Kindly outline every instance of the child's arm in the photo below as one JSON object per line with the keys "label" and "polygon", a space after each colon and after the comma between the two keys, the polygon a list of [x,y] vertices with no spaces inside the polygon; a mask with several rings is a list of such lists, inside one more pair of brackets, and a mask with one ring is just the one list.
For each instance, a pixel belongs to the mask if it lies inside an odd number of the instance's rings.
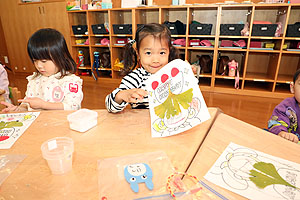
{"label": "child's arm", "polygon": [[119,104],[123,103],[121,102],[133,103],[137,103],[145,97],[143,96],[147,96],[147,92],[146,91],[142,89],[134,88],[135,89],[122,90],[120,91],[116,94],[115,101]]}
{"label": "child's arm", "polygon": [[[37,97],[27,97],[26,99],[22,99],[18,100],[18,102],[27,103],[29,104],[31,108],[36,109],[53,110],[63,110],[64,108],[63,103],[59,102],[47,102]],[[25,104],[20,104],[23,105]]]}
{"label": "child's arm", "polygon": [[295,136],[295,134],[282,131],[278,133],[278,136],[282,137],[290,141],[297,143],[299,142],[299,140],[297,136],[296,134]]}
{"label": "child's arm", "polygon": [[105,99],[105,103],[106,109],[110,112],[114,113],[121,112],[128,104],[129,103],[136,103],[140,100],[145,96],[147,96],[147,94],[145,90],[141,89],[142,82],[147,79],[149,75],[147,75],[145,71],[141,69],[137,69],[132,72],[123,78],[119,87],[114,90],[109,94],[107,95]]}
{"label": "child's arm", "polygon": [[2,102],[4,101],[0,102],[2,104],[6,106],[7,107],[3,109],[2,112],[6,112],[7,114],[7,112],[20,111],[27,111],[28,109],[26,105],[22,104],[20,106],[16,106],[10,103],[6,102]]}

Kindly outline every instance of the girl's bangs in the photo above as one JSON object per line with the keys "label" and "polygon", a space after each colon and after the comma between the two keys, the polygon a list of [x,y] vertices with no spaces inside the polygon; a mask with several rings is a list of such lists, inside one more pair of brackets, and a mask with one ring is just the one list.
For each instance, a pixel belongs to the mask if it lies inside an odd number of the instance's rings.
{"label": "girl's bangs", "polygon": [[52,60],[48,47],[34,47],[36,48],[31,48],[30,55],[30,56],[32,60]]}

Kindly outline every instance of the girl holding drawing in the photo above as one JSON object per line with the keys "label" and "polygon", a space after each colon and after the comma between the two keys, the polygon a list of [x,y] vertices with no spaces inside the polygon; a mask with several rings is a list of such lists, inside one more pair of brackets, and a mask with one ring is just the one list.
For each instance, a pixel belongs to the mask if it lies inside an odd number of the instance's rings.
{"label": "girl holding drawing", "polygon": [[[122,111],[129,103],[132,108],[148,108],[148,100],[147,93],[145,90],[145,82],[151,74],[154,74],[171,61],[179,57],[177,49],[171,44],[171,34],[168,28],[163,25],[155,23],[150,24],[140,25],[137,30],[135,36],[135,40],[131,40],[128,44],[125,45],[124,56],[124,73],[127,74],[122,80],[120,86],[114,90],[105,98],[105,104],[108,111],[115,113]],[[135,68],[139,62],[139,68]]]}
{"label": "girl holding drawing", "polygon": [[27,89],[25,98],[18,101],[22,103],[18,106],[16,106],[6,102],[0,102],[7,107],[1,111],[3,112],[18,111],[24,111],[36,109],[53,110],[76,110],[81,108],[81,102],[83,98],[82,85],[82,80],[73,73],[76,71],[76,65],[69,52],[63,35],[59,32],[57,30],[48,28],[49,29],[40,29],[31,36],[28,42],[27,49],[29,56],[37,71],[27,77],[28,81]]}

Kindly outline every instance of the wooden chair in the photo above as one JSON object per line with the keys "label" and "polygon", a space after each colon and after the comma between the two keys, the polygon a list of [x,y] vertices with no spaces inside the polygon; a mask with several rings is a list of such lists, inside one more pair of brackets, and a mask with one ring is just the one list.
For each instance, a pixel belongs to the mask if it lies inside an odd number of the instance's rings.
{"label": "wooden chair", "polygon": [[[3,101],[5,101],[4,95],[3,95],[5,92],[5,90],[0,89],[0,102]],[[1,104],[0,105],[0,113],[1,111],[1,110],[5,108],[5,106]]]}
{"label": "wooden chair", "polygon": [[17,105],[19,105],[18,99],[21,99],[21,92],[16,88],[18,87],[9,87],[10,94],[9,96],[12,102],[12,104]]}

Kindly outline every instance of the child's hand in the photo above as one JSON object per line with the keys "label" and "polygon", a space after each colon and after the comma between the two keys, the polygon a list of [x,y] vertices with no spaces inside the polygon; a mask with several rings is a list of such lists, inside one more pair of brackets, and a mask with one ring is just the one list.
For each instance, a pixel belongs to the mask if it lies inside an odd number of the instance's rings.
{"label": "child's hand", "polygon": [[19,99],[18,102],[27,103],[29,104],[31,108],[36,109],[44,109],[45,101],[37,97],[29,97],[25,99]]}
{"label": "child's hand", "polygon": [[6,106],[7,107],[3,109],[2,112],[6,112],[17,111],[18,106],[16,106],[12,104],[7,102],[1,101],[0,103]]}
{"label": "child's hand", "polygon": [[282,131],[278,134],[281,138],[282,137],[293,142],[298,143],[299,139],[298,138],[295,134]]}
{"label": "child's hand", "polygon": [[115,96],[115,101],[120,104],[121,103],[124,101],[130,103],[136,103],[143,99],[145,95],[146,96],[147,96],[147,92],[145,90],[141,89],[133,88],[135,89],[123,90],[117,93],[116,98]]}

